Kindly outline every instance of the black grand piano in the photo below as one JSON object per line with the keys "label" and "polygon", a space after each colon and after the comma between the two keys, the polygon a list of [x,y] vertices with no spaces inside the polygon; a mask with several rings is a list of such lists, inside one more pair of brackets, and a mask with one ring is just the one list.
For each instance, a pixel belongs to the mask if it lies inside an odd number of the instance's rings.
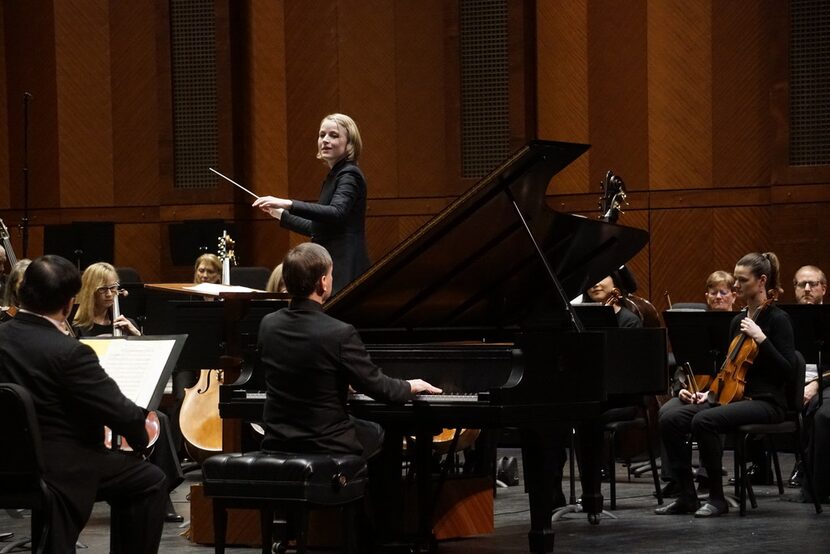
{"label": "black grand piano", "polygon": [[[403,378],[423,378],[444,389],[444,395],[425,396],[404,405],[390,405],[359,397],[349,401],[356,416],[379,421],[389,428],[416,436],[416,445],[426,445],[437,427],[523,428],[523,455],[531,508],[530,551],[552,552],[552,486],[546,468],[546,427],[563,422],[572,423],[580,435],[583,510],[594,523],[603,509],[600,488],[601,429],[598,420],[609,394],[658,394],[666,390],[666,342],[664,329],[617,329],[587,330],[567,301],[628,261],[648,242],[647,232],[550,210],[545,203],[545,192],[552,177],[588,149],[587,145],[533,140],[330,300],[325,308],[329,314],[357,326],[374,359],[388,374]],[[264,395],[261,377],[255,374],[221,389],[220,398],[221,416],[255,420],[261,418]],[[430,482],[422,477],[418,481],[419,522],[417,543],[430,543]],[[416,476],[431,464],[429,448],[417,448]]]}

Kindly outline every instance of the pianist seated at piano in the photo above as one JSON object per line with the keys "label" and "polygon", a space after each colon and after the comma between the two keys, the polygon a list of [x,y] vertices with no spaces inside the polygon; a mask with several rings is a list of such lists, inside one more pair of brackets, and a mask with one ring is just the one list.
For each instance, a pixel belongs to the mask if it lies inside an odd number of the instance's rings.
{"label": "pianist seated at piano", "polygon": [[770,302],[780,291],[779,262],[774,252],[748,254],[737,262],[734,273],[738,297],[748,308],[736,315],[730,326],[730,338],[742,334],[757,344],[758,352],[750,369],[746,372],[743,396],[730,401],[717,399],[705,392],[692,393],[685,389],[661,407],[659,414],[659,428],[665,451],[663,462],[676,480],[680,491],[677,500],[655,511],[658,515],[693,514],[697,517],[710,517],[722,515],[728,511],[721,478],[709,478],[709,501],[701,507],[696,494],[692,477],[691,454],[687,439],[689,432],[698,443],[700,461],[709,476],[721,476],[723,447],[720,435],[730,432],[741,425],[757,423],[775,423],[784,420],[787,403],[785,397],[786,384],[795,382],[797,366],[792,325],[788,314]]}
{"label": "pianist seated at piano", "polygon": [[117,310],[118,315],[113,318],[114,306],[117,301],[117,296],[121,293],[116,270],[111,264],[104,262],[99,262],[89,266],[83,273],[81,289],[77,297],[78,307],[72,320],[72,324],[77,337],[113,335],[115,329],[119,329],[125,335],[142,335],[134,321],[127,318]]}
{"label": "pianist seated at piano", "polygon": [[616,272],[614,272],[587,290],[583,296],[582,303],[587,303],[592,302],[612,306],[616,315],[617,321],[619,327],[634,328],[639,328],[643,327],[643,322],[637,314],[628,303],[631,302],[626,298],[627,293],[622,284],[622,280]]}
{"label": "pianist seated at piano", "polygon": [[262,447],[264,451],[298,452],[309,453],[319,452],[363,455],[367,459],[380,451],[384,433],[381,425],[349,416],[347,408],[349,388],[381,401],[404,402],[419,393],[442,393],[440,389],[420,379],[405,380],[388,377],[371,360],[355,328],[326,314],[322,304],[331,296],[333,281],[332,259],[324,247],[313,243],[303,243],[290,250],[283,259],[283,276],[288,292],[292,297],[289,307],[263,317],[258,334],[259,367],[265,378],[267,390],[263,414],[265,431]]}

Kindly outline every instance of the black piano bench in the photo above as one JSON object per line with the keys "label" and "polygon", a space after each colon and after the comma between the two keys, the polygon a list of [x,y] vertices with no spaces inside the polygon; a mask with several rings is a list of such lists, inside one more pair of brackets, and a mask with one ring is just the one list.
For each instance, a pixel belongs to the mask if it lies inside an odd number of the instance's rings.
{"label": "black piano bench", "polygon": [[344,552],[356,552],[355,522],[355,508],[362,499],[367,481],[367,467],[364,459],[354,455],[309,454],[264,452],[259,451],[244,454],[230,453],[213,456],[203,463],[204,492],[213,502],[215,553],[224,553],[225,547],[228,508],[260,508],[263,554],[272,552],[274,510],[281,509],[297,518],[297,553],[306,553],[309,510],[321,507],[342,506],[344,520],[343,533]]}

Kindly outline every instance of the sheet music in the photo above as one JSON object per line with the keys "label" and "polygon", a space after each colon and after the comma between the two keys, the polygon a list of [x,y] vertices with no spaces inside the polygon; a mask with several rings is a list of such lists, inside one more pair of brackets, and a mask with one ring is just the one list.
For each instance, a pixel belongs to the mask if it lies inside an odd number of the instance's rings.
{"label": "sheet music", "polygon": [[201,283],[196,285],[185,287],[185,289],[200,293],[218,296],[221,292],[266,292],[259,289],[255,289],[241,286],[226,285],[207,283]]}
{"label": "sheet music", "polygon": [[101,365],[110,377],[117,383],[123,394],[139,406],[146,408],[149,404],[155,389],[176,342],[175,340],[140,340],[84,338],[80,340],[94,349],[99,358]]}

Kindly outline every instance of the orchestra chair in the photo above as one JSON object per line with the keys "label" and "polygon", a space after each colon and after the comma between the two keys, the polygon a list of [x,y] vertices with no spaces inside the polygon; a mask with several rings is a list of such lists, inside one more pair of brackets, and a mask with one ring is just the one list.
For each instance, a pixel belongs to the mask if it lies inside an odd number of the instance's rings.
{"label": "orchestra chair", "polygon": [[[356,552],[355,509],[362,500],[368,478],[366,461],[361,456],[340,454],[309,454],[254,451],[246,454],[226,453],[209,457],[203,464],[204,492],[213,502],[215,553],[220,554],[225,551],[227,520],[227,508],[259,509],[262,538],[262,554],[272,553],[272,541],[274,534],[274,512],[278,509],[285,510],[287,522],[295,518],[297,553],[306,553],[309,511],[316,508],[338,506],[342,507],[344,552]],[[285,537],[280,537],[274,552],[284,551]]]}
{"label": "orchestra chair", "polygon": [[140,275],[137,270],[131,267],[116,267],[115,269],[121,284],[130,283],[143,283],[142,279]]}
{"label": "orchestra chair", "polygon": [[[746,499],[748,495],[753,510],[758,507],[752,487],[751,476],[747,474],[746,467],[748,451],[747,447],[749,440],[764,440],[766,448],[772,457],[779,496],[785,493],[777,453],[772,436],[777,435],[790,435],[798,459],[807,460],[801,441],[801,430],[802,404],[805,381],[806,362],[801,353],[796,350],[797,364],[797,379],[795,384],[786,388],[788,407],[784,421],[779,423],[742,425],[736,429],[734,438],[735,444],[734,470],[735,476],[735,494],[738,499],[741,517],[746,514]],[[807,472],[804,477],[810,485],[816,513],[821,513],[822,509],[814,487],[812,476]]]}
{"label": "orchestra chair", "polygon": [[[6,422],[4,432],[4,453],[0,458],[0,508],[31,509],[31,538],[32,552],[42,553],[45,549],[50,529],[49,524],[54,497],[42,477],[44,467],[40,433],[33,402],[27,390],[18,385],[9,383],[0,383],[0,418]],[[30,540],[24,540],[15,544],[22,545]]]}
{"label": "orchestra chair", "polygon": [[[603,413],[602,420],[605,432],[609,435],[608,462],[608,467],[610,491],[610,510],[616,510],[616,474],[615,470],[617,434],[627,430],[634,430],[645,433],[649,462],[655,487],[655,492],[659,505],[663,505],[663,500],[658,469],[656,461],[654,435],[652,431],[651,420],[648,409],[644,406],[632,406],[612,408]],[[628,474],[630,480],[631,470],[631,463],[628,459]]]}
{"label": "orchestra chair", "polygon": [[230,271],[230,285],[242,286],[260,290],[265,290],[269,278],[272,270],[261,266],[231,266]]}

